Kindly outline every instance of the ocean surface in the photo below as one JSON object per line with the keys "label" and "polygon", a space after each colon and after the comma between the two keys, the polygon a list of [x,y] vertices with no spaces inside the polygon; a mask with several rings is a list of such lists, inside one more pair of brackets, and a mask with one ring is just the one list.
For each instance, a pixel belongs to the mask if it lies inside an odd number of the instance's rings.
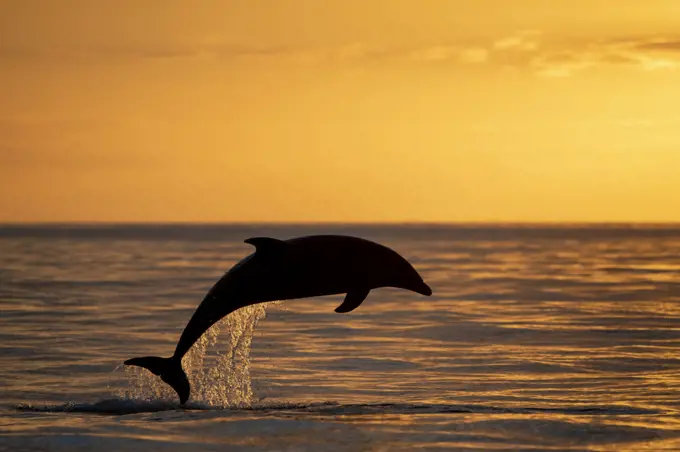
{"label": "ocean surface", "polygon": [[[183,451],[208,450],[355,451],[448,450],[680,450],[680,226],[501,226],[183,225],[55,226],[0,226],[0,450],[73,451]],[[315,233],[351,234],[378,241],[405,255],[434,290],[432,298],[397,289],[375,289],[358,309],[346,315],[332,312],[343,298],[334,296],[259,305],[234,312],[206,334],[184,361],[193,384],[192,400],[181,408],[174,393],[146,370],[121,366],[128,357],[171,354],[186,323],[205,293],[232,265],[253,251],[243,240],[258,235],[287,238]]]}

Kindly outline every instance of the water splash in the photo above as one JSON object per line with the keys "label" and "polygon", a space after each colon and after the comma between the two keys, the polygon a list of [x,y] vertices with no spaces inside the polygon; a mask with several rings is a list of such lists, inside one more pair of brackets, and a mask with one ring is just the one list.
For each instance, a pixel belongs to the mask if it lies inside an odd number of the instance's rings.
{"label": "water splash", "polygon": [[[266,316],[266,308],[274,302],[248,306],[231,313],[208,330],[194,345],[181,362],[191,384],[191,401],[214,407],[251,407],[253,396],[250,374],[250,352],[254,329],[258,322]],[[177,396],[169,386],[147,370],[136,366],[125,366],[125,375],[128,382],[126,389],[120,390],[118,396],[126,399],[145,400],[176,400]],[[222,336],[218,346],[218,339],[221,331],[226,332]]]}

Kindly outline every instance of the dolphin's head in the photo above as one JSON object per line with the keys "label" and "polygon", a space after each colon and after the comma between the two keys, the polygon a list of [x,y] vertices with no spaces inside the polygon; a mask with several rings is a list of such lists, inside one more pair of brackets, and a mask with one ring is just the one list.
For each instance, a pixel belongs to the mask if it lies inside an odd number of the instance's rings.
{"label": "dolphin's head", "polygon": [[391,274],[390,276],[391,282],[388,286],[409,290],[422,295],[428,296],[432,295],[432,289],[427,285],[419,274],[408,261],[399,256],[399,260],[392,262]]}
{"label": "dolphin's head", "polygon": [[413,283],[410,287],[406,287],[406,290],[407,289],[425,296],[431,296],[432,294],[432,289],[421,279],[420,281]]}
{"label": "dolphin's head", "polygon": [[432,290],[420,277],[399,283],[399,285],[395,285],[395,287],[401,288],[412,291],[418,293],[422,295],[428,296],[432,295]]}

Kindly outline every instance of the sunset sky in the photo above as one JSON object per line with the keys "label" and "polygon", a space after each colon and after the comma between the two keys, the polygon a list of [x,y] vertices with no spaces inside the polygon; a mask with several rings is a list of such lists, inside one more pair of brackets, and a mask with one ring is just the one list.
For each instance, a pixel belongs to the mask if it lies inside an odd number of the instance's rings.
{"label": "sunset sky", "polygon": [[353,0],[331,1],[307,0],[173,1],[167,0],[67,1],[0,0],[0,222],[283,221],[401,222],[490,221],[513,222],[680,222],[680,0]]}

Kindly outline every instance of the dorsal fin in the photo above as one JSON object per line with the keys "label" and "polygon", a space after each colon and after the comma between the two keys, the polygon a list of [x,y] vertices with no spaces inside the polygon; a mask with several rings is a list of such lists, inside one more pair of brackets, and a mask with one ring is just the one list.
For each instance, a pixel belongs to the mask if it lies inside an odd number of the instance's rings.
{"label": "dorsal fin", "polygon": [[340,313],[346,313],[350,312],[359,306],[365,299],[369,293],[370,289],[356,289],[348,292],[342,304],[335,309],[335,312]]}
{"label": "dorsal fin", "polygon": [[284,241],[278,239],[267,237],[253,237],[243,241],[256,247],[256,253],[261,254],[265,254],[269,255],[273,253],[279,253],[285,248],[286,244]]}

